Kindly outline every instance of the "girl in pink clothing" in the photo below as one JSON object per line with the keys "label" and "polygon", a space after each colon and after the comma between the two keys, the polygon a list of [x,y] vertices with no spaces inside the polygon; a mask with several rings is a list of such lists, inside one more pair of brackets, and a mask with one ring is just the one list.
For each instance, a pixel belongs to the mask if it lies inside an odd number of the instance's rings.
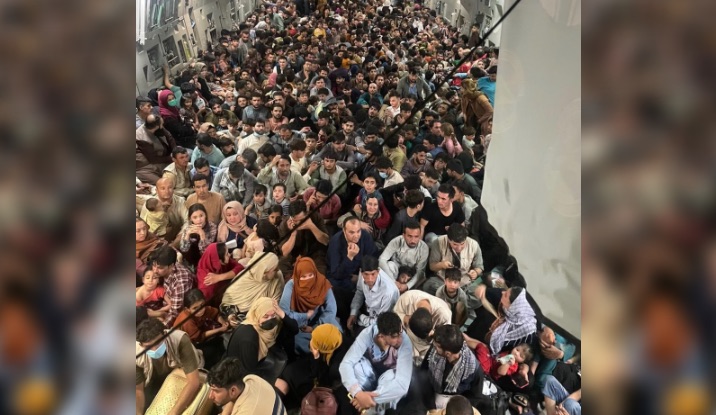
{"label": "girl in pink clothing", "polygon": [[455,157],[463,151],[462,146],[456,136],[454,129],[452,125],[448,123],[442,123],[441,127],[441,131],[443,135],[444,139],[442,145],[447,153],[452,157]]}

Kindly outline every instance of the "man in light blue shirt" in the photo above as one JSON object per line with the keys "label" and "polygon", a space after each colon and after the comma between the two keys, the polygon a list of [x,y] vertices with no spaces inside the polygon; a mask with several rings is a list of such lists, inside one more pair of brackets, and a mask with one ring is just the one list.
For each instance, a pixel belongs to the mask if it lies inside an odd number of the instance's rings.
{"label": "man in light blue shirt", "polygon": [[[361,328],[366,328],[375,322],[379,314],[393,309],[399,297],[399,291],[394,280],[389,277],[388,274],[379,268],[379,260],[373,256],[367,255],[362,258],[361,265],[361,273],[357,282],[357,287],[350,308],[350,315],[347,321],[347,327],[352,330],[356,322]],[[364,309],[365,313],[360,312]]]}
{"label": "man in light blue shirt", "polygon": [[382,414],[389,408],[396,408],[398,401],[406,395],[410,384],[413,369],[412,358],[412,345],[407,335],[402,329],[402,325],[400,319],[396,313],[389,311],[379,315],[376,323],[370,326],[361,332],[346,354],[339,368],[343,385],[348,392],[351,403],[358,411],[374,407],[376,414]]}
{"label": "man in light blue shirt", "polygon": [[196,146],[193,151],[191,157],[191,163],[193,164],[198,158],[203,157],[209,162],[210,166],[218,167],[225,158],[222,152],[214,145],[211,137],[205,133],[199,133],[196,137]]}
{"label": "man in light blue shirt", "polygon": [[488,76],[480,78],[477,81],[478,90],[484,93],[489,98],[490,103],[494,108],[495,102],[495,93],[497,70],[497,66],[492,66],[487,70]]}

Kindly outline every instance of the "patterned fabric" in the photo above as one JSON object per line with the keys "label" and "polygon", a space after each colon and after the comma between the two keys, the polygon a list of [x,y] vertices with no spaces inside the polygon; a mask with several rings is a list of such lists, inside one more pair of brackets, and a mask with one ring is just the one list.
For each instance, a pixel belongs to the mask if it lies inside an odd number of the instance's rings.
{"label": "patterned fabric", "polygon": [[174,320],[181,310],[183,306],[184,295],[190,290],[196,286],[196,276],[187,268],[180,264],[176,264],[174,272],[166,279],[165,284],[166,291],[169,297],[171,307],[170,308],[168,318],[166,325],[170,327]]}
{"label": "patterned fabric", "polygon": [[526,291],[523,290],[509,307],[505,310],[504,321],[492,333],[490,339],[490,348],[493,354],[497,354],[506,342],[517,340],[528,336],[536,332],[536,318],[533,310],[526,298]]}
{"label": "patterned fabric", "polygon": [[466,343],[463,343],[459,358],[445,380],[445,389],[442,388],[445,366],[447,359],[437,354],[435,348],[432,348],[428,356],[428,361],[429,369],[432,375],[431,380],[436,391],[452,394],[457,393],[457,389],[462,380],[468,377],[474,373],[477,367],[477,361],[474,354],[469,348]]}

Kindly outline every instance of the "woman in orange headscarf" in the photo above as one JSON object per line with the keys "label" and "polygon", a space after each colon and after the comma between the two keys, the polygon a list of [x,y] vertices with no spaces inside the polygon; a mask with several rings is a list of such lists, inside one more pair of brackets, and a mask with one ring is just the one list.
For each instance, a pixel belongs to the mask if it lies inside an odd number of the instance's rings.
{"label": "woman in orange headscarf", "polygon": [[300,257],[296,262],[292,278],[286,284],[279,304],[286,314],[297,321],[300,331],[295,337],[296,352],[300,354],[309,353],[310,349],[309,345],[313,328],[322,324],[331,324],[339,328],[341,328],[336,316],[337,308],[335,298],[332,291],[330,282],[317,269],[313,259],[306,257]]}

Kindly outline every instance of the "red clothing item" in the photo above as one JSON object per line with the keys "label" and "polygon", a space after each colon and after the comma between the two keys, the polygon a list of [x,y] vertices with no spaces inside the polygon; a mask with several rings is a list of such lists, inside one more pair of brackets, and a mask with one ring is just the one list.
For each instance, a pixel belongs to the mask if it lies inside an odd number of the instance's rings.
{"label": "red clothing item", "polygon": [[156,306],[157,303],[163,305],[164,298],[166,291],[163,286],[157,286],[152,292],[149,297],[140,302],[141,301],[136,301],[136,306],[146,306],[154,310],[161,308],[162,307],[155,308],[152,306]]}
{"label": "red clothing item", "polygon": [[[338,219],[341,206],[341,202],[339,197],[335,194],[320,208],[320,216],[325,220],[334,220]],[[310,187],[303,193],[303,199],[306,204],[312,195],[316,192],[315,187]]]}
{"label": "red clothing item", "polygon": [[[385,205],[383,200],[381,198],[379,201],[379,210],[382,216],[376,220],[375,219],[375,224],[378,229],[382,230],[386,230],[390,226],[391,222],[391,218],[390,214]],[[361,196],[359,195],[354,199],[354,204],[361,204]]]}
{"label": "red clothing item", "polygon": [[[501,364],[496,357],[492,357],[489,350],[486,345],[479,342],[474,352],[484,372],[489,374],[494,381],[503,376],[508,376],[518,371],[519,367],[519,363],[516,362],[509,367],[506,375],[502,375],[498,374],[497,370],[501,365]],[[508,352],[502,352],[497,356],[500,357],[507,356]]]}
{"label": "red clothing item", "polygon": [[[205,333],[207,331],[220,327],[220,323],[218,321],[219,310],[213,307],[207,306],[206,305],[204,313],[201,317],[193,317],[180,326],[179,329],[187,333],[193,343],[201,343],[206,340]],[[182,321],[186,320],[190,313],[187,309],[184,309],[177,317],[174,324],[175,327],[179,325]]]}
{"label": "red clothing item", "polygon": [[230,282],[230,280],[221,281],[221,282],[207,286],[204,281],[205,277],[210,273],[219,274],[225,273],[231,271],[236,274],[243,270],[243,266],[230,257],[228,264],[223,264],[219,258],[216,243],[212,243],[207,248],[201,258],[197,266],[197,288],[202,291],[208,303],[217,292],[218,301]]}

